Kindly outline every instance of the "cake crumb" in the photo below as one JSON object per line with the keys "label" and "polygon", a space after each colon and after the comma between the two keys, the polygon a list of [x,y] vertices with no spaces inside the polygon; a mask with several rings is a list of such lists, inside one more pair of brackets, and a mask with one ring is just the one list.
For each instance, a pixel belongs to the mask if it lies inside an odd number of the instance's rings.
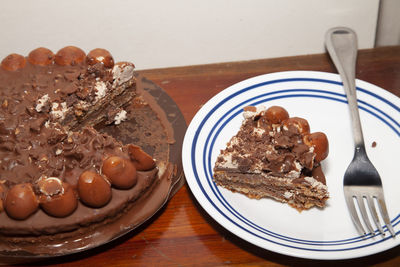
{"label": "cake crumb", "polygon": [[293,195],[293,193],[288,191],[287,190],[284,194],[284,197],[287,199],[291,198]]}
{"label": "cake crumb", "polygon": [[106,84],[105,83],[101,81],[102,82],[96,82],[95,89],[96,89],[95,93],[96,97],[96,101],[98,101],[100,99],[105,97],[106,96],[107,88]]}
{"label": "cake crumb", "polygon": [[371,146],[372,146],[374,149],[377,145],[376,141],[373,141]]}
{"label": "cake crumb", "polygon": [[55,119],[59,119],[63,120],[65,117],[66,113],[68,110],[66,103],[67,102],[63,102],[60,104],[56,102],[55,101],[52,105],[50,115]]}
{"label": "cake crumb", "polygon": [[35,108],[37,112],[41,112],[44,106],[48,103],[49,99],[49,95],[47,94],[43,95],[39,100],[38,98],[37,104]]}
{"label": "cake crumb", "polygon": [[121,122],[126,120],[127,118],[127,112],[124,110],[122,110],[116,114],[114,118],[114,123],[117,125],[121,123]]}

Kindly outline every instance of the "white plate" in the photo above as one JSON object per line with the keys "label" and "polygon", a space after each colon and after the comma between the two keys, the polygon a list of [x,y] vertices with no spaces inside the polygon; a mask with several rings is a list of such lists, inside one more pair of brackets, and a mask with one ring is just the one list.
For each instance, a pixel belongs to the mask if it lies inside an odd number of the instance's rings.
{"label": "white plate", "polygon": [[[400,99],[392,94],[372,84],[357,79],[356,83],[366,148],[370,158],[381,175],[388,209],[397,237],[392,239],[388,233],[384,236],[362,238],[357,232],[351,221],[343,196],[342,182],[344,173],[352,158],[354,149],[349,111],[339,75],[323,72],[291,71],[261,75],[238,83],[224,90],[207,102],[194,117],[185,135],[183,147],[183,166],[187,181],[194,195],[201,205],[217,222],[237,236],[262,248],[283,254],[310,259],[341,259],[354,258],[374,254],[397,246],[400,242],[400,178],[398,174],[400,143]],[[301,213],[287,205],[270,199],[255,200],[216,186],[212,179],[214,163],[220,151],[238,130],[242,121],[242,108],[249,105],[279,105],[285,107],[291,116],[303,117],[308,120],[312,131],[323,131],[328,136],[330,147],[329,157],[322,164],[327,180],[330,197],[324,210],[315,208]],[[374,141],[376,146],[371,146]]]}

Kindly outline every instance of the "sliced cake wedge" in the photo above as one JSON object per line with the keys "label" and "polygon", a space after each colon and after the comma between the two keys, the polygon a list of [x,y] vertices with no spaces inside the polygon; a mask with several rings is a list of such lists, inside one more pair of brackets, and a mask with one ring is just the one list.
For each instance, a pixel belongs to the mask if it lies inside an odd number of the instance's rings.
{"label": "sliced cake wedge", "polygon": [[214,180],[216,184],[232,191],[244,194],[250,198],[258,199],[268,197],[288,204],[300,211],[316,206],[321,208],[325,206],[329,195],[324,174],[321,167],[321,161],[328,157],[329,147],[327,136],[321,132],[310,133],[310,127],[307,120],[299,117],[290,117],[287,111],[279,106],[272,106],[267,109],[263,106],[249,106],[244,108],[244,119],[238,133],[230,139],[225,149],[220,152],[214,167]]}

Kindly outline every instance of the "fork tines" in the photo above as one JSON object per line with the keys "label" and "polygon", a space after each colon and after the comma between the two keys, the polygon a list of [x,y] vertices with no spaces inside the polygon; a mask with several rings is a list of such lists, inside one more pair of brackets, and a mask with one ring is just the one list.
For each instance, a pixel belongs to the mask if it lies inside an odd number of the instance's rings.
{"label": "fork tines", "polygon": [[[380,212],[381,217],[383,220],[386,226],[384,226],[390,233],[394,238],[395,232],[391,224],[386,207],[382,188],[378,186],[356,186],[354,185],[348,186],[344,185],[344,193],[347,205],[350,212],[351,217],[356,227],[357,231],[363,235],[367,235],[368,231],[373,237],[375,233],[369,219],[371,217],[379,231],[383,235],[385,235],[385,231],[382,226],[375,206],[378,205]],[[355,202],[357,204],[358,210],[365,225],[368,230],[366,232],[359,218]],[[369,215],[365,206],[365,201],[369,209]]]}

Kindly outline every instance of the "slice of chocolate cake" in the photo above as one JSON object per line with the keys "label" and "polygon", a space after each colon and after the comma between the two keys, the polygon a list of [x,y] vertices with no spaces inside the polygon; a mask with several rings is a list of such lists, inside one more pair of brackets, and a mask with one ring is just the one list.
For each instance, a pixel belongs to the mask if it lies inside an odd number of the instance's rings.
{"label": "slice of chocolate cake", "polygon": [[287,203],[300,211],[316,206],[323,207],[329,196],[324,175],[320,163],[328,156],[328,141],[326,135],[321,132],[310,133],[310,128],[307,120],[296,117],[289,117],[288,113],[283,107],[273,106],[267,109],[262,106],[257,107],[249,106],[244,108],[244,120],[239,131],[228,143],[226,148],[222,150],[216,161],[214,169],[214,180],[216,184],[235,192],[239,192],[249,197],[258,199],[268,197]]}

